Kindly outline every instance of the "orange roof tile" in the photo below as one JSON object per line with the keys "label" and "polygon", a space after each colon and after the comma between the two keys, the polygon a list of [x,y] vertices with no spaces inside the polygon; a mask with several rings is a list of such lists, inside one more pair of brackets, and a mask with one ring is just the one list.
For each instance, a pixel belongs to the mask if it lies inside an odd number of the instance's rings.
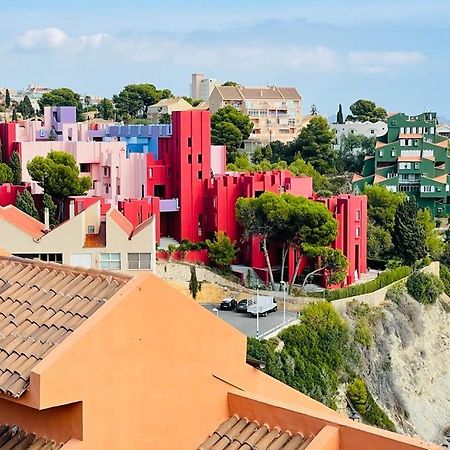
{"label": "orange roof tile", "polygon": [[438,181],[438,182],[446,184],[447,182],[447,176],[446,174],[442,174],[444,175],[437,176],[433,178],[433,180]]}
{"label": "orange roof tile", "polygon": [[0,448],[3,449],[31,450],[58,450],[63,447],[63,443],[58,443],[48,440],[44,437],[39,437],[32,433],[28,433],[22,430],[17,425],[9,425],[5,424],[0,426]]}
{"label": "orange roof tile", "polygon": [[128,235],[130,237],[133,231],[133,225],[128,220],[128,219],[115,209],[112,209],[109,215],[109,217],[117,223]]}
{"label": "orange roof tile", "polygon": [[448,148],[448,141],[446,140],[442,140],[444,141],[434,143],[434,145],[444,148]]}
{"label": "orange roof tile", "polygon": [[219,449],[223,450],[246,449],[267,449],[269,448],[279,450],[301,450],[307,448],[313,437],[305,437],[300,434],[295,434],[289,431],[282,431],[276,427],[271,430],[267,424],[260,425],[257,421],[250,421],[246,418],[235,414],[219,426],[216,431],[207,438],[196,450],[212,450]]}
{"label": "orange roof tile", "polygon": [[404,134],[400,134],[399,138],[402,139],[419,139],[423,138],[423,136],[422,134],[414,133],[416,134],[408,133],[402,133]]}
{"label": "orange roof tile", "polygon": [[386,177],[382,176],[377,174],[377,175],[374,176],[374,183],[378,183],[387,179]]}
{"label": "orange roof tile", "polygon": [[124,285],[131,277],[100,270],[74,268],[59,264],[2,256],[0,263],[0,392],[19,398],[28,388],[31,371],[41,360],[85,321]]}
{"label": "orange roof tile", "polygon": [[40,222],[12,205],[9,205],[4,207],[0,207],[0,217],[35,238],[41,237],[45,234],[44,229],[45,225]]}
{"label": "orange roof tile", "polygon": [[399,158],[398,156],[398,161],[401,162],[403,161],[408,162],[420,162],[422,158],[419,156],[400,156]]}
{"label": "orange roof tile", "polygon": [[364,177],[361,176],[361,175],[354,173],[353,175],[352,182],[358,181],[364,178]]}
{"label": "orange roof tile", "polygon": [[389,145],[380,141],[376,141],[376,149],[383,147],[387,145]]}

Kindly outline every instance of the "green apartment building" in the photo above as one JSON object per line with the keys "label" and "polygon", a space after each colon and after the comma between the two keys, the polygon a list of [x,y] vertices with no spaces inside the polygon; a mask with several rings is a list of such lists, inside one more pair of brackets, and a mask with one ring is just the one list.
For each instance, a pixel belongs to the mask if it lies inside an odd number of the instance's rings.
{"label": "green apartment building", "polygon": [[375,155],[366,157],[361,175],[355,174],[353,180],[353,188],[356,192],[364,190],[364,184],[381,184],[391,191],[403,192],[416,197],[419,208],[429,208],[434,216],[442,216],[450,212],[450,198],[449,181],[450,161],[447,138],[437,134],[437,126],[436,113],[427,112],[416,116],[408,116],[402,112],[388,117],[388,130],[386,134],[378,138],[376,146]]}

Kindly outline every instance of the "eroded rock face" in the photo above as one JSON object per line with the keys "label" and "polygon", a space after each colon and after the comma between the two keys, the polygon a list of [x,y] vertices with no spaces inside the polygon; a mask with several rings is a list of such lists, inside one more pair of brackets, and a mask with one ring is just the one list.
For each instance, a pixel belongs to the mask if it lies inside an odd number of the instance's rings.
{"label": "eroded rock face", "polygon": [[448,298],[444,298],[433,305],[422,306],[405,293],[395,302],[386,301],[382,306],[382,318],[374,326],[374,342],[370,348],[363,350],[362,373],[368,387],[377,401],[395,423],[398,431],[411,435],[416,435],[423,439],[441,444],[444,438],[444,432],[450,424],[450,318]]}

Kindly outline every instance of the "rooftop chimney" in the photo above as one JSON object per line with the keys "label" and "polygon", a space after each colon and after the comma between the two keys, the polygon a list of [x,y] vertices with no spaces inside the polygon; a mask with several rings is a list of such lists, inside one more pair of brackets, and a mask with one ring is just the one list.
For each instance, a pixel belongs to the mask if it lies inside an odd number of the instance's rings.
{"label": "rooftop chimney", "polygon": [[49,210],[48,208],[44,208],[44,231],[50,231],[50,225]]}
{"label": "rooftop chimney", "polygon": [[69,219],[73,219],[75,215],[75,207],[74,200],[70,200],[69,207]]}

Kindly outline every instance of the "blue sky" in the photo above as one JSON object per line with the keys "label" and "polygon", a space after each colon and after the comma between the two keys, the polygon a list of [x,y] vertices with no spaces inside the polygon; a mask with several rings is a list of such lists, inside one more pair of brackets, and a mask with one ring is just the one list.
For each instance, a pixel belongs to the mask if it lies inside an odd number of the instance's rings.
{"label": "blue sky", "polygon": [[450,91],[447,86],[450,69],[450,25],[450,0],[376,0],[316,0],[312,1],[294,0],[182,0],[130,0],[123,2],[97,0],[68,2],[48,0],[34,0],[15,5],[11,1],[2,6],[0,17],[0,86],[20,88],[33,81],[52,87],[68,86],[79,92],[95,95],[110,96],[127,84],[137,82],[150,82],[181,95],[189,94],[190,73],[203,72],[206,76],[224,81],[232,79],[247,85],[262,85],[271,84],[296,86],[302,95],[306,113],[314,102],[325,116],[334,114],[340,102],[345,108],[358,98],[370,98],[391,111],[404,111],[412,115],[429,108],[450,119]]}

